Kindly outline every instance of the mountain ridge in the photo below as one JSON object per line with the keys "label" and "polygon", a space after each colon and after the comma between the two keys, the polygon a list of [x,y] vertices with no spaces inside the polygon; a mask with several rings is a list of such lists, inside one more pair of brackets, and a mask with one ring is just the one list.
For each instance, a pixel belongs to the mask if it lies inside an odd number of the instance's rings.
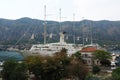
{"label": "mountain ridge", "polygon": [[[120,21],[112,21],[106,20],[94,21],[90,20],[74,21],[66,21],[59,23],[61,22],[53,21],[47,21],[46,19],[47,25],[47,29],[46,29],[48,34],[52,33],[56,35],[57,36],[53,36],[58,40],[49,40],[55,42],[59,40],[60,25],[61,23],[62,29],[63,31],[67,32],[68,37],[69,35],[69,40],[65,40],[68,42],[73,42],[72,39],[72,35],[75,35],[77,39],[78,35],[80,37],[80,41],[77,41],[76,39],[76,43],[82,43],[83,38],[90,38],[91,35],[90,35],[92,31],[93,38],[93,42],[99,43],[102,44],[120,44],[120,37],[119,39],[120,33]],[[26,17],[24,17],[19,19],[13,20],[0,18],[0,44],[15,44],[17,41],[18,43],[17,44],[28,44],[41,42],[42,44],[43,40],[43,32],[44,20],[33,19]],[[35,34],[35,40],[30,40],[30,38],[33,33]],[[18,41],[21,37],[22,38],[19,42]],[[87,41],[86,43],[88,43]],[[90,42],[90,39],[89,40]]]}

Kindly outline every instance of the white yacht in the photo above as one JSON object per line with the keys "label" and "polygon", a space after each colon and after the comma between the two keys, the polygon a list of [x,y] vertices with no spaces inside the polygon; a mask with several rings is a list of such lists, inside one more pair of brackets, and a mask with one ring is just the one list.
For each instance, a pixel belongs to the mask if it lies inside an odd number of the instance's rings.
{"label": "white yacht", "polygon": [[67,49],[67,54],[70,55],[76,52],[81,50],[82,49],[82,45],[80,44],[71,44],[73,43],[69,44],[71,43],[66,43],[64,40],[65,35],[62,31],[60,34],[60,41],[56,43],[43,44],[39,44],[33,45],[29,51],[29,53],[27,54],[34,55],[39,55],[37,54],[46,55],[52,55],[57,52],[61,51],[63,48]]}
{"label": "white yacht", "polygon": [[[46,43],[46,33],[47,35],[46,30],[46,6],[44,6],[45,10],[44,21],[45,19],[44,26],[44,44],[36,44],[32,45],[31,49],[29,50],[23,50],[25,51],[21,53],[25,56],[34,55],[50,55],[50,56],[57,52],[60,52],[63,48],[67,49],[67,54],[70,55],[76,52],[81,50],[82,48],[82,44],[68,43],[65,42],[65,33],[61,31],[60,32],[60,38],[59,42],[55,43]],[[61,20],[61,8],[60,10],[60,22]],[[60,27],[61,29],[61,26]]]}

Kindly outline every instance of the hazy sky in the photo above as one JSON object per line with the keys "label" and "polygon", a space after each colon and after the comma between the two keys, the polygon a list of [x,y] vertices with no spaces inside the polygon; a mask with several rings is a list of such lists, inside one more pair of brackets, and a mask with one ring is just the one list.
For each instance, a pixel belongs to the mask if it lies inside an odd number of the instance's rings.
{"label": "hazy sky", "polygon": [[72,21],[73,19],[73,13],[75,13],[75,20],[77,21],[82,20],[82,17],[86,18],[84,19],[95,20],[120,20],[120,0],[0,0],[0,18],[13,19],[17,19],[23,17],[28,17],[38,19],[44,19],[44,5],[46,5],[47,11],[47,20],[55,20],[59,21],[59,10],[61,7],[61,11],[62,21]]}

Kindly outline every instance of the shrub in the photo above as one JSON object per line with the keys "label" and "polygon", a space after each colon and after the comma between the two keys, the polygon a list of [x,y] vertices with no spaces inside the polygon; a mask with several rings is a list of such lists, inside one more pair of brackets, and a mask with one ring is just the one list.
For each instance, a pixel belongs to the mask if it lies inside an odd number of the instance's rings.
{"label": "shrub", "polygon": [[93,65],[92,72],[94,74],[96,74],[100,72],[100,67],[96,65],[94,67]]}

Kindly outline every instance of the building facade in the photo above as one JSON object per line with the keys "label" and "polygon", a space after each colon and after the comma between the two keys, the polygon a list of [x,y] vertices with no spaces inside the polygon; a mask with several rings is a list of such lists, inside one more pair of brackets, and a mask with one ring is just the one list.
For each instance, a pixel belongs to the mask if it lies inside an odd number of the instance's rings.
{"label": "building facade", "polygon": [[88,66],[99,65],[100,65],[100,61],[95,59],[94,58],[93,52],[97,51],[95,50],[100,50],[96,48],[98,47],[88,46],[90,47],[86,47],[84,48],[80,51],[82,59],[85,61]]}

